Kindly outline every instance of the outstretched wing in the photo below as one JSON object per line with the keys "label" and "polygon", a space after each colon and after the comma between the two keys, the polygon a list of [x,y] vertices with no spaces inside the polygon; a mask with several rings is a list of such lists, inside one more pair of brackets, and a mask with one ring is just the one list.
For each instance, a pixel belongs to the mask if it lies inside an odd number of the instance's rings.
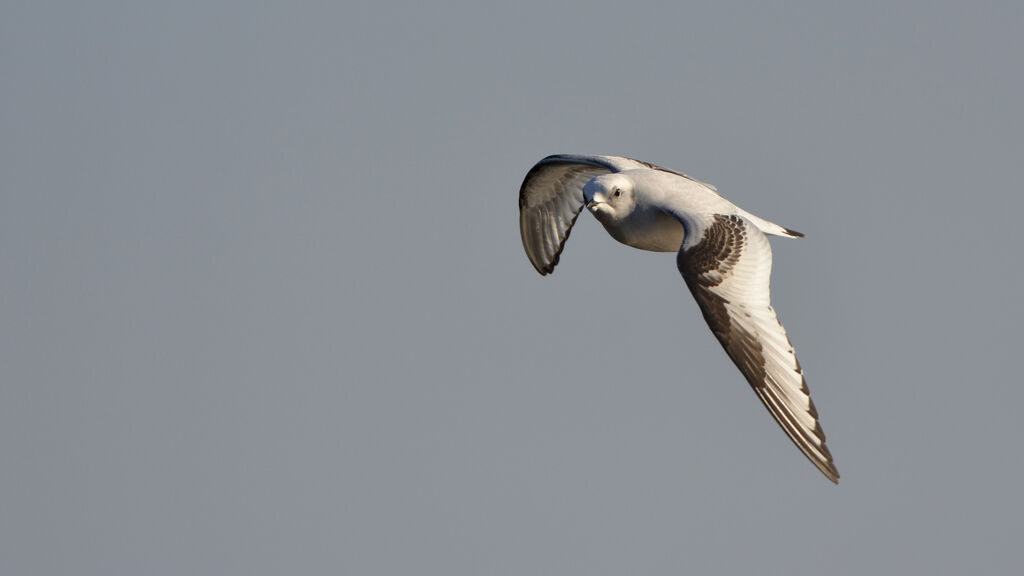
{"label": "outstretched wing", "polygon": [[524,248],[531,262],[540,273],[545,275],[553,271],[573,225],[584,204],[583,188],[588,181],[599,175],[619,171],[625,168],[634,167],[629,159],[605,156],[569,155],[553,155],[545,158],[532,167],[522,183],[519,199],[521,236]]}
{"label": "outstretched wing", "polygon": [[716,214],[706,221],[700,240],[687,241],[677,255],[677,265],[687,285],[697,301],[707,322],[729,356],[740,370],[766,407],[797,446],[831,481],[838,483],[839,477],[807,385],[791,344],[770,303],[769,286],[772,258],[770,246],[764,234],[742,216]]}

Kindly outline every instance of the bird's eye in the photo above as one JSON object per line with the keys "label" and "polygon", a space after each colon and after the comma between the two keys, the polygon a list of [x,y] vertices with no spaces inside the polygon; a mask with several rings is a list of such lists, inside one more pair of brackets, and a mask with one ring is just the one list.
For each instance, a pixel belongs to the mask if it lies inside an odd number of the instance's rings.
{"label": "bird's eye", "polygon": [[618,198],[621,194],[621,190],[618,188],[616,188],[614,192],[614,196]]}

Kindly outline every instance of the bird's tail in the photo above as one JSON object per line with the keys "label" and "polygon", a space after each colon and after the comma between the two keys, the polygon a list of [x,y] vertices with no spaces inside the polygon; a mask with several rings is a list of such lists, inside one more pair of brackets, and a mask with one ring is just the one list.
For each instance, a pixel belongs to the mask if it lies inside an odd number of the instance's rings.
{"label": "bird's tail", "polygon": [[793,238],[798,237],[804,237],[803,233],[783,227],[771,222],[758,217],[745,211],[738,209],[740,215],[747,219],[759,229],[766,234]]}

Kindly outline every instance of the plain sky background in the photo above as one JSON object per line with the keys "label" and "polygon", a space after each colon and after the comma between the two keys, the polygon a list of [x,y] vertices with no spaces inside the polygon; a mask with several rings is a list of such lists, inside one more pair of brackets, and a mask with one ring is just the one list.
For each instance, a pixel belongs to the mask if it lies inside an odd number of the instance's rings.
{"label": "plain sky background", "polygon": [[[1024,142],[1024,4],[1007,3],[713,3],[549,3],[205,2],[3,2],[0,11],[0,574],[343,574],[360,575],[1012,573],[1024,565],[1024,396],[1021,373],[1024,277],[1020,252]],[[674,254],[645,253],[615,243],[589,215],[581,216],[555,275],[542,278],[530,266],[519,239],[517,193],[524,174],[540,157],[558,152],[623,154],[688,172],[755,214],[807,234],[803,240],[774,239],[773,301],[796,346],[843,480],[835,487],[810,465],[776,425],[715,341],[676,270]]]}

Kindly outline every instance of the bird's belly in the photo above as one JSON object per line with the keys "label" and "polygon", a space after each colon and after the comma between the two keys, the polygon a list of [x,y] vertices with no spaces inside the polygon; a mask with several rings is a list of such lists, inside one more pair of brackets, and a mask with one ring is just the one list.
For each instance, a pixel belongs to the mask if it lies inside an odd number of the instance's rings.
{"label": "bird's belly", "polygon": [[651,216],[632,219],[628,219],[617,226],[611,226],[605,223],[605,228],[613,238],[626,245],[644,250],[660,252],[675,252],[679,250],[682,244],[685,234],[684,226],[675,218],[659,211]]}

